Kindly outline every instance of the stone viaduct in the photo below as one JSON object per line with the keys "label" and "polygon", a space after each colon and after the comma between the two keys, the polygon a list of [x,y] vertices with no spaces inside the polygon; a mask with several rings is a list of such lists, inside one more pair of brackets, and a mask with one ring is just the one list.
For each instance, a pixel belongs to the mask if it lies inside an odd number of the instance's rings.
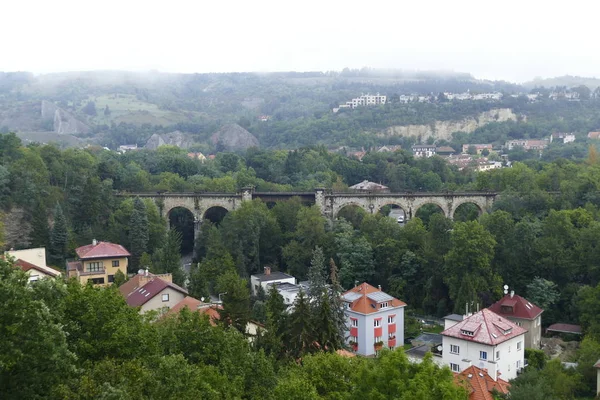
{"label": "stone viaduct", "polygon": [[129,197],[143,197],[153,199],[161,211],[161,215],[167,218],[174,208],[181,207],[189,210],[194,216],[195,221],[199,222],[204,220],[207,211],[214,207],[221,207],[228,211],[234,210],[240,207],[242,202],[257,199],[270,203],[287,200],[297,195],[305,203],[317,204],[323,215],[331,220],[335,219],[341,209],[347,206],[357,206],[369,213],[375,214],[383,207],[387,205],[396,205],[403,209],[408,219],[414,217],[419,208],[427,204],[437,205],[447,218],[453,218],[456,210],[461,204],[472,203],[478,207],[480,214],[490,209],[496,196],[495,192],[454,192],[432,193],[419,192],[415,193],[395,193],[363,192],[343,193],[326,191],[325,189],[317,189],[313,192],[254,192],[252,188],[245,188],[239,193],[141,193],[120,193],[116,196]]}

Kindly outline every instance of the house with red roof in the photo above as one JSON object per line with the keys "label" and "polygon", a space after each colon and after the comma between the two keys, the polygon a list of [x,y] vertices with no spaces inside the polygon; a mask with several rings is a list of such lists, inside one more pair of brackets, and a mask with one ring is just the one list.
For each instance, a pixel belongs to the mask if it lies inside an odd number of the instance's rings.
{"label": "house with red roof", "polygon": [[132,307],[139,307],[141,314],[150,311],[158,311],[161,313],[166,313],[186,298],[188,291],[173,283],[171,274],[162,274],[158,275],[152,274],[147,271],[142,271],[136,275],[119,287],[119,290],[125,299],[128,305]]}
{"label": "house with red roof", "polygon": [[6,252],[6,254],[15,260],[14,265],[18,267],[29,275],[29,282],[34,282],[44,278],[56,278],[62,275],[61,271],[47,266],[45,248],[37,248],[18,250],[11,250]]}
{"label": "house with red roof", "polygon": [[453,325],[442,332],[442,359],[445,365],[449,366],[453,372],[460,372],[474,365],[482,369],[486,369],[495,381],[500,377],[507,381],[515,378],[525,365],[524,352],[524,341],[526,330],[508,319],[501,316],[488,309],[484,309],[476,313],[468,316],[461,321]]}
{"label": "house with red roof", "polygon": [[126,277],[128,262],[128,257],[131,255],[123,246],[108,242],[98,241],[94,239],[92,243],[75,249],[78,258],[75,260],[67,260],[67,274],[69,278],[76,278],[82,285],[91,282],[96,285],[110,285],[114,280],[115,273],[120,270]]}
{"label": "house with red roof", "polygon": [[520,296],[511,291],[510,294],[506,294],[502,299],[491,305],[488,309],[505,318],[509,319],[517,325],[526,329],[525,340],[525,347],[530,348],[539,349],[541,345],[541,334],[542,330],[541,323],[541,315],[544,310]]}
{"label": "house with red roof", "polygon": [[381,287],[375,288],[367,283],[363,283],[342,294],[342,298],[349,334],[347,341],[350,347],[358,354],[366,356],[375,356],[384,346],[393,349],[404,344],[404,311],[405,303],[382,291]]}
{"label": "house with red roof", "polygon": [[506,395],[509,393],[510,384],[506,381],[502,379],[493,379],[489,374],[487,370],[479,368],[475,366],[471,366],[457,374],[455,374],[455,383],[465,388],[468,392],[468,400],[495,400],[496,398],[493,394]]}

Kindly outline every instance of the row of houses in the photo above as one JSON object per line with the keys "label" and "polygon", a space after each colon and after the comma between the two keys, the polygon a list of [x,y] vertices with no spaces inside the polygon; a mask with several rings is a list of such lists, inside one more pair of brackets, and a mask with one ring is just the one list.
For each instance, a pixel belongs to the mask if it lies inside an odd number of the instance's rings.
{"label": "row of houses", "polygon": [[363,94],[358,97],[339,105],[338,107],[333,109],[333,112],[336,113],[342,108],[347,108],[354,109],[358,107],[371,106],[382,105],[386,104],[387,96],[378,94],[374,95],[368,94]]}

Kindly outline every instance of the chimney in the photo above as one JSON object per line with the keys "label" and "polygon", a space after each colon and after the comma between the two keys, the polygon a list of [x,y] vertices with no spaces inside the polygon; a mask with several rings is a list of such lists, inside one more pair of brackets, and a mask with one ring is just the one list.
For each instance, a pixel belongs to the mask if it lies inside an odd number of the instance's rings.
{"label": "chimney", "polygon": [[264,275],[270,275],[271,273],[271,267],[269,266],[265,266],[264,269]]}
{"label": "chimney", "polygon": [[510,295],[511,298],[513,298],[515,293],[514,290],[511,290]]}
{"label": "chimney", "polygon": [[92,244],[94,246],[96,246],[98,243],[96,239],[93,239]]}
{"label": "chimney", "polygon": [[149,275],[149,271],[147,267],[145,270],[145,276],[148,276]]}

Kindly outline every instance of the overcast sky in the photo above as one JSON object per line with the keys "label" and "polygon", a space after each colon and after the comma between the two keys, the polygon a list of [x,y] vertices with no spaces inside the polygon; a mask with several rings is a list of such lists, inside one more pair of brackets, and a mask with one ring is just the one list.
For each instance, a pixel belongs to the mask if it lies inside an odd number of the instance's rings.
{"label": "overcast sky", "polygon": [[171,72],[287,71],[337,70],[364,67],[433,70],[451,70],[471,73],[480,78],[526,81],[536,76],[547,77],[562,75],[600,76],[600,54],[598,48],[598,13],[600,6],[597,1],[509,0],[498,2],[462,0],[392,0],[366,1],[310,0],[296,1],[246,0],[103,0],[95,2],[83,0],[6,0],[0,3],[0,71],[28,70],[37,73],[88,70],[157,70]]}

